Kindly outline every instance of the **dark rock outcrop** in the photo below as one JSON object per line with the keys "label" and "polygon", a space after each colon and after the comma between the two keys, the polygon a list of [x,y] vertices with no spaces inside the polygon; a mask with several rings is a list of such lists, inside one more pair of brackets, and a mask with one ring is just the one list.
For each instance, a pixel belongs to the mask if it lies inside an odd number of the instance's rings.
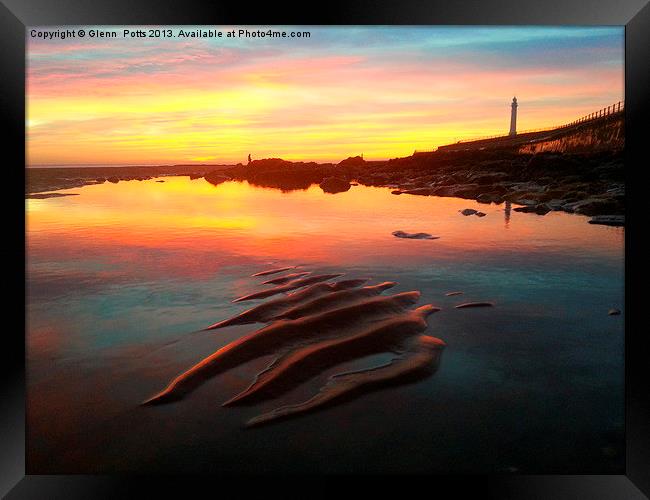
{"label": "dark rock outcrop", "polygon": [[36,193],[32,194],[28,194],[24,197],[27,199],[42,199],[62,197],[69,196],[77,196],[80,194],[76,193]]}
{"label": "dark rock outcrop", "polygon": [[219,171],[214,171],[207,173],[204,177],[206,181],[215,186],[230,180],[230,177],[226,175]]}
{"label": "dark rock outcrop", "polygon": [[600,216],[595,216],[591,218],[588,222],[591,224],[605,225],[614,226],[625,226],[625,215],[598,215]]}
{"label": "dark rock outcrop", "polygon": [[548,205],[544,204],[538,204],[536,205],[529,205],[521,207],[514,208],[513,210],[517,212],[528,213],[534,213],[538,215],[545,215],[552,210]]}
{"label": "dark rock outcrop", "polygon": [[407,233],[403,231],[400,230],[392,232],[393,236],[400,238],[411,239],[439,239],[439,236],[432,236],[431,234],[422,232],[416,233]]}
{"label": "dark rock outcrop", "polygon": [[361,156],[357,156],[353,157],[349,157],[342,161],[338,163],[339,168],[340,167],[357,167],[364,166],[366,162],[365,161]]}
{"label": "dark rock outcrop", "polygon": [[350,183],[346,180],[334,177],[328,177],[323,180],[319,185],[322,190],[327,193],[333,194],[341,192],[346,192],[351,188]]}

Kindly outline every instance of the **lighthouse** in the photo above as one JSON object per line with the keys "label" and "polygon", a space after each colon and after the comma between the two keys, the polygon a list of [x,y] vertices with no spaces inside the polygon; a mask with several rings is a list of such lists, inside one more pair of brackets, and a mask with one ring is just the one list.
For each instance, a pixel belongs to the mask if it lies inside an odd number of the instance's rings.
{"label": "lighthouse", "polygon": [[510,127],[509,136],[515,136],[516,134],[517,107],[518,107],[516,96],[515,98],[514,96],[512,101],[511,108],[511,120]]}

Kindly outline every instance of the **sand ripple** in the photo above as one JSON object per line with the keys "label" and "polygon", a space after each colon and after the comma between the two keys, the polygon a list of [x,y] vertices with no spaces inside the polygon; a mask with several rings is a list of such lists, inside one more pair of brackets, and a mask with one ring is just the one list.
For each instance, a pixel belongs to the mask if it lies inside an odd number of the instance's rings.
{"label": "sand ripple", "polygon": [[[385,291],[395,286],[395,281],[363,286],[368,279],[352,279],[336,281],[343,273],[312,275],[307,271],[285,275],[262,283],[279,285],[240,297],[232,302],[264,298],[278,294],[285,295],[260,304],[237,315],[208,326],[207,331],[248,323],[268,323],[262,327],[224,346],[172,380],[166,388],[143,403],[149,405],[169,403],[181,399],[207,380],[236,366],[266,355],[275,355],[274,361],[260,373],[248,388],[227,400],[223,405],[254,404],[281,396],[301,384],[309,382],[328,369],[372,354],[392,352],[397,355],[390,363],[364,370],[334,375],[312,398],[297,404],[279,406],[249,421],[246,426],[258,426],[272,421],[310,412],[386,386],[418,380],[436,371],[445,342],[423,334],[427,327],[427,317],[440,309],[429,304],[414,308],[420,297],[420,291],[413,291],[384,295]],[[255,277],[291,270],[293,266],[256,273]]]}

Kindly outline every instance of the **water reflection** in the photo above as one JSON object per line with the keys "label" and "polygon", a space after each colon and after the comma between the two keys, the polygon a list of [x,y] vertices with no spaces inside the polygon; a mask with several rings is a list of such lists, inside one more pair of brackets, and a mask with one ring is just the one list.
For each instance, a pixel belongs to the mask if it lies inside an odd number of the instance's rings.
{"label": "water reflection", "polygon": [[[620,254],[623,229],[607,231],[586,223],[586,218],[555,212],[542,217],[518,213],[516,227],[511,227],[510,203],[505,204],[505,222],[512,231],[504,232],[498,221],[502,206],[490,205],[483,209],[489,216],[481,218],[458,216],[458,210],[475,205],[472,201],[448,198],[391,195],[387,189],[356,186],[346,193],[326,195],[315,185],[304,191],[284,193],[274,189],[255,188],[246,183],[227,182],[214,187],[204,181],[177,177],[160,184],[150,181],[83,187],[82,196],[42,200],[27,200],[29,243],[37,257],[42,248],[55,260],[77,258],[82,250],[118,257],[125,263],[140,258],[139,252],[148,251],[155,260],[157,254],[181,252],[166,264],[180,271],[193,268],[192,260],[199,254],[211,253],[216,261],[227,262],[230,258],[285,259],[334,264],[366,263],[380,259],[410,258],[414,264],[430,259],[432,249],[437,259],[456,260],[499,254],[504,247],[531,252],[545,251],[551,245],[556,252],[570,252],[587,245],[596,251]],[[441,237],[434,242],[400,241],[390,235],[395,230],[430,233]]]}
{"label": "water reflection", "polygon": [[[73,190],[80,196],[27,200],[28,382],[29,463],[35,472],[94,472],[124,470],[209,472],[234,470],[315,471],[343,472],[352,470],[385,471],[388,453],[393,471],[501,471],[513,466],[522,471],[619,471],[623,454],[603,456],[601,447],[623,450],[623,316],[607,316],[610,307],[623,308],[623,229],[590,225],[585,217],[558,212],[544,216],[512,212],[510,205],[480,205],[485,217],[463,217],[457,211],[478,206],[470,200],[390,194],[390,189],[358,186],[331,196],[316,186],[288,193],[238,182],[210,183],[185,177],[167,177],[164,183],[137,181],[87,186]],[[318,414],[247,434],[238,426],[265,408],[221,410],[216,402],[245,389],[252,376],[272,361],[268,358],[216,377],[181,404],[144,410],[136,405],[201,359],[252,330],[243,324],[201,334],[196,330],[239,314],[251,306],[230,301],[250,292],[250,275],[270,267],[301,267],[320,275],[346,270],[345,279],[370,278],[369,285],[396,280],[395,291],[422,290],[421,302],[442,307],[430,320],[428,333],[447,341],[444,364],[434,378],[413,386],[374,394]],[[392,231],[429,232],[439,240],[412,240],[393,237]],[[454,309],[464,301],[491,301],[493,309]],[[336,372],[389,361],[388,357],[338,367]],[[303,386],[286,396],[300,402],[311,395]],[[445,296],[456,289],[464,295]]]}

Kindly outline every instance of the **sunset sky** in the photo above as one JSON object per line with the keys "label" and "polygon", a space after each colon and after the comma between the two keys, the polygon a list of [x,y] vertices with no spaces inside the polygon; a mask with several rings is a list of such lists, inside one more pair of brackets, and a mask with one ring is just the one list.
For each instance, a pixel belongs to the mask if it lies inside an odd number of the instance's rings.
{"label": "sunset sky", "polygon": [[[278,157],[291,160],[337,161],[362,153],[366,159],[394,158],[466,138],[508,132],[512,96],[519,100],[519,130],[558,125],[624,99],[623,27],[503,27],[356,27],[352,28],[276,27],[272,30],[311,31],[311,38],[142,38],[124,39],[118,26],[118,39],[76,38],[45,40],[28,37],[27,114],[28,164],[152,164],[245,162],[249,152],[253,158]],[[231,27],[209,27],[227,32]]]}

